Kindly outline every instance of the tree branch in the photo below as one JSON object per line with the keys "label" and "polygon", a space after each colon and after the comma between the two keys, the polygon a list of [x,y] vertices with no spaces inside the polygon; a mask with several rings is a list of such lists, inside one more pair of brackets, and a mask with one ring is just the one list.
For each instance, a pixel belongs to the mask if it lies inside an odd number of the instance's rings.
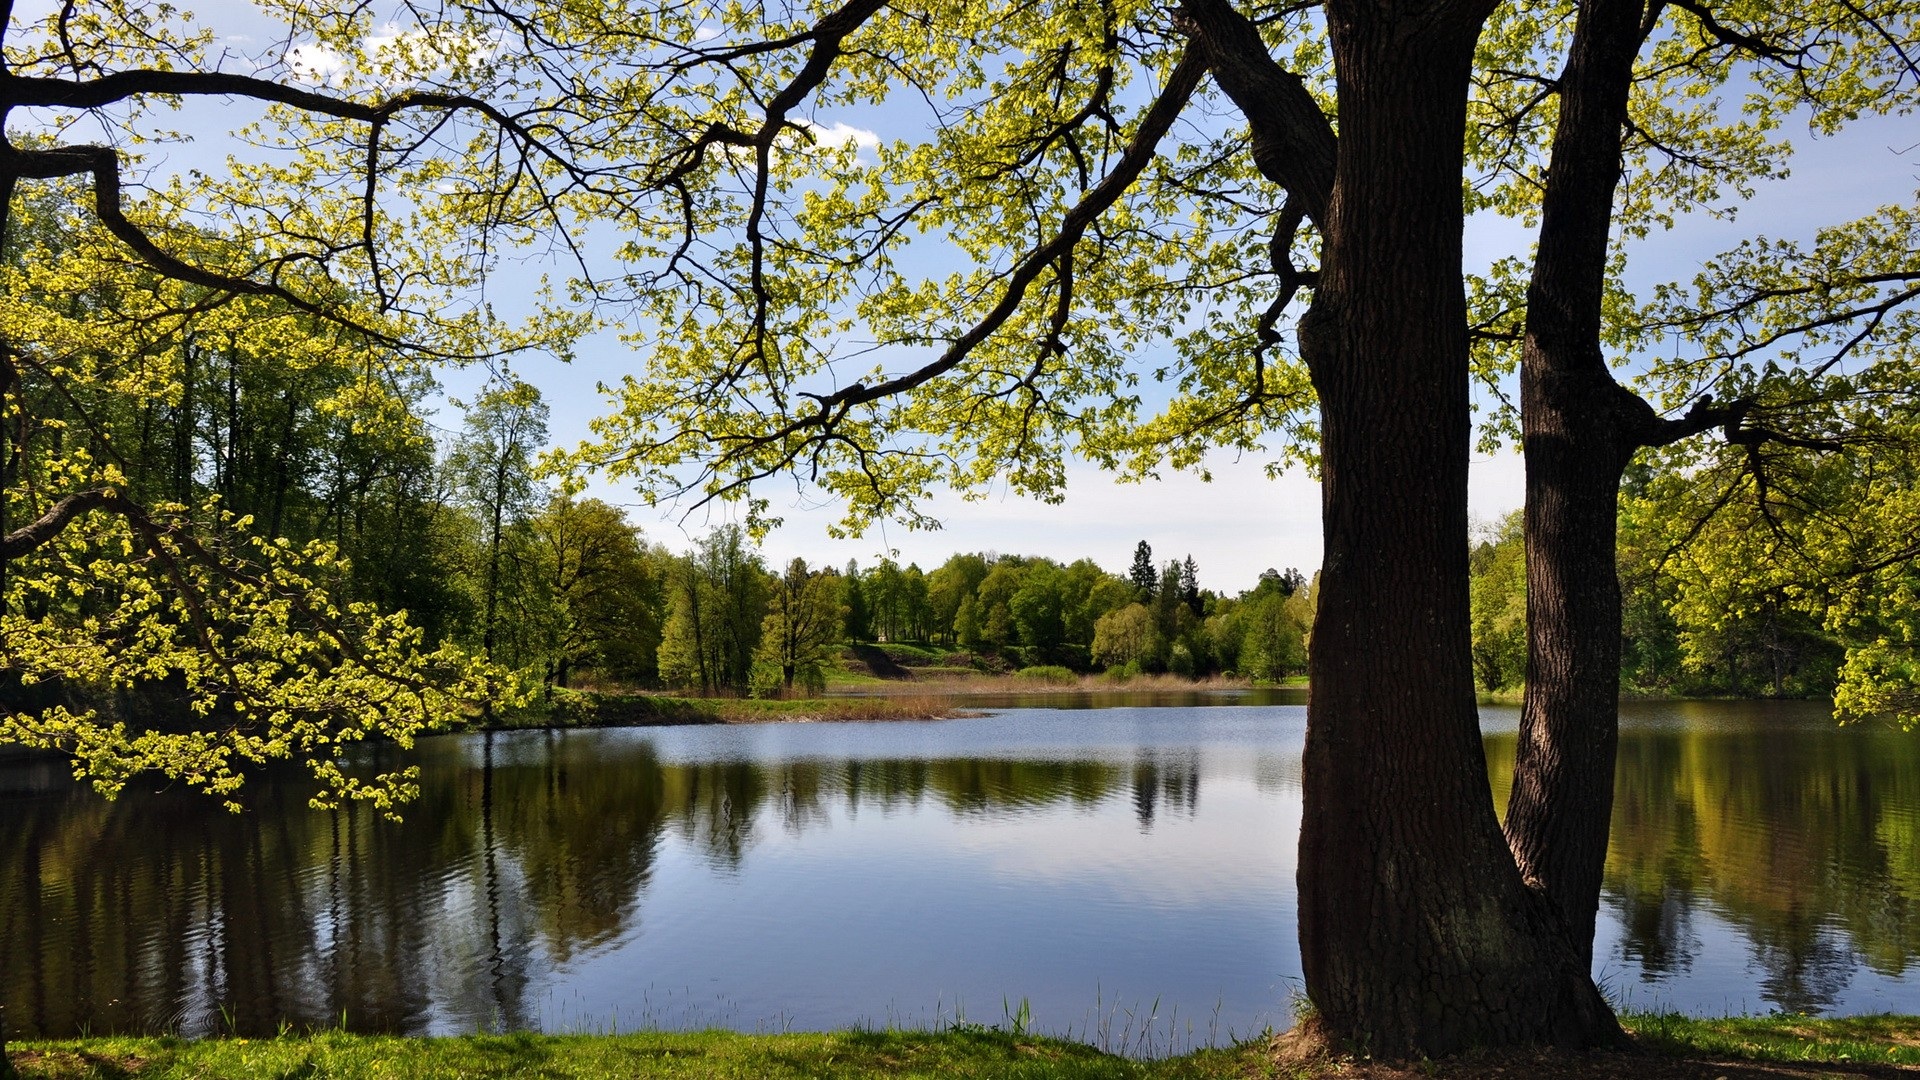
{"label": "tree branch", "polygon": [[1301,78],[1280,66],[1273,58],[1257,27],[1226,0],[1185,0],[1176,17],[1176,25],[1198,46],[1217,84],[1240,109],[1252,135],[1254,161],[1263,175],[1299,199],[1305,214],[1317,224],[1325,220],[1333,189],[1337,144],[1333,128]]}

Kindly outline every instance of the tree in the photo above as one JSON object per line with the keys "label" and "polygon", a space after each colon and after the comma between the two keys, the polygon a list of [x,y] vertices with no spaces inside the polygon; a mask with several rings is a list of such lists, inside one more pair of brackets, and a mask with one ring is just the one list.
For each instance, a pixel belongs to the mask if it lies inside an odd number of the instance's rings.
{"label": "tree", "polygon": [[1096,622],[1091,654],[1098,663],[1108,666],[1137,665],[1154,654],[1156,631],[1152,613],[1145,605],[1134,603],[1104,614]]}
{"label": "tree", "polygon": [[[1797,282],[1784,288],[1725,256],[1703,282],[1732,271],[1741,297],[1728,307],[1711,302],[1665,326],[1642,324],[1656,338],[1683,326],[1719,367],[1718,377],[1701,380],[1693,358],[1655,368],[1655,377],[1686,373],[1686,415],[1668,418],[1612,378],[1605,346],[1632,345],[1632,334],[1602,334],[1603,321],[1622,307],[1608,295],[1610,232],[1644,230],[1663,212],[1650,199],[1712,196],[1722,184],[1741,191],[1752,177],[1780,167],[1787,147],[1764,136],[1783,111],[1805,109],[1817,129],[1832,130],[1862,112],[1911,108],[1895,91],[1914,71],[1901,43],[1914,35],[1914,13],[1894,5],[1802,5],[1720,18],[1703,8],[1597,1],[1582,5],[1556,91],[1559,107],[1539,198],[1539,252],[1528,271],[1519,344],[1523,435],[1527,458],[1528,690],[1506,828],[1519,864],[1565,914],[1582,957],[1589,957],[1611,798],[1620,661],[1621,608],[1615,567],[1617,498],[1624,470],[1638,450],[1670,445],[1717,428],[1757,466],[1764,444],[1809,445],[1795,427],[1852,395],[1844,378],[1827,379],[1839,358],[1870,344],[1886,313],[1901,302],[1892,279],[1874,276],[1838,290]],[[1753,80],[1745,120],[1717,125],[1667,104],[1685,91],[1728,84],[1738,77]],[[1850,323],[1836,356],[1798,372],[1770,363],[1760,373],[1743,362],[1798,336],[1814,343]],[[1773,327],[1731,349],[1716,349],[1712,323],[1766,310]],[[1617,190],[1634,166],[1643,191],[1622,201]],[[1823,293],[1809,318],[1799,296]]]}
{"label": "tree", "polygon": [[1488,530],[1469,556],[1473,655],[1476,678],[1484,689],[1495,692],[1519,684],[1524,677],[1527,647],[1525,553],[1522,512],[1516,511]]}
{"label": "tree", "polygon": [[[459,650],[433,647],[404,613],[418,562],[379,563],[381,543],[403,543],[415,527],[444,537],[436,517],[405,505],[433,490],[415,441],[404,485],[346,466],[328,504],[333,542],[303,521],[293,499],[316,434],[305,393],[317,382],[334,419],[369,447],[412,441],[418,420],[390,407],[430,366],[564,341],[581,323],[567,316],[527,332],[499,323],[470,293],[491,260],[554,209],[515,181],[538,143],[520,121],[466,93],[483,81],[473,36],[422,7],[409,12],[439,44],[424,75],[417,51],[367,48],[368,13],[279,7],[287,23],[265,37],[338,60],[339,81],[306,78],[286,56],[245,57],[172,10],[109,1],[82,10],[7,11],[0,90],[0,251],[7,257],[0,314],[0,740],[62,751],[107,795],[143,769],[229,796],[254,764],[278,756],[304,759],[323,783],[322,801],[358,797],[388,810],[411,790],[410,770],[358,781],[338,771],[341,748],[364,737],[409,738],[500,692],[492,674]],[[232,170],[136,162],[126,147],[181,138],[173,111],[220,107],[221,126],[270,149],[267,164],[237,156]],[[385,492],[397,528],[378,538],[373,496]],[[105,704],[129,696],[163,715],[109,715]],[[58,258],[16,257],[59,232]],[[353,447],[336,442],[333,465],[349,466]]]}
{"label": "tree", "polygon": [[529,583],[542,601],[539,660],[545,685],[566,687],[576,669],[589,668],[619,677],[650,681],[656,673],[665,589],[643,540],[618,508],[598,499],[577,499],[563,493],[550,498],[546,506],[529,520]]}
{"label": "tree", "polygon": [[979,554],[955,554],[928,576],[929,602],[935,633],[950,633],[955,641],[959,640],[959,612],[964,602],[972,598],[989,571],[988,559]]}
{"label": "tree", "polygon": [[1066,599],[1063,594],[1063,576],[1056,564],[1036,560],[1021,577],[1018,586],[1007,599],[1007,608],[1020,644],[1042,650],[1040,656],[1064,643],[1066,630],[1065,617]]}
{"label": "tree", "polygon": [[744,694],[750,687],[753,662],[759,648],[768,602],[768,581],[757,552],[750,549],[744,530],[732,524],[719,527],[702,539],[693,551],[679,559],[670,590],[669,613],[663,633],[658,662],[661,678],[671,685],[690,686],[709,694],[725,691]]}
{"label": "tree", "polygon": [[[743,493],[755,480],[799,465],[849,502],[852,520],[900,512],[938,480],[1055,495],[1065,440],[1102,463],[1195,465],[1209,443],[1252,449],[1267,430],[1299,430],[1308,372],[1318,401],[1327,565],[1317,595],[1302,837],[1301,939],[1308,991],[1326,1031],[1390,1053],[1529,1041],[1594,1042],[1618,1031],[1550,899],[1524,881],[1490,803],[1473,702],[1466,581],[1469,335],[1461,262],[1467,102],[1489,0],[1369,5],[1332,0],[1320,14],[1279,13],[1260,26],[1224,0],[1187,0],[1169,21],[1156,9],[1000,9],[957,36],[975,48],[929,67],[889,45],[926,39],[927,25],[871,3],[849,3],[803,37],[813,63],[765,70],[777,108],[696,123],[695,161],[709,144],[752,145],[759,181],[685,228],[687,236],[733,232],[731,290],[712,290],[698,320],[667,296],[659,313],[677,332],[646,378],[623,383],[621,413],[601,426],[602,447],[585,455],[662,492],[686,489],[681,463],[707,466],[693,486],[708,498]],[[862,164],[853,149],[775,156],[789,113],[837,72],[870,93],[883,81],[944,99],[995,87],[976,107],[940,108],[927,146]],[[889,260],[903,220],[918,215],[987,266],[944,283],[861,277]],[[1181,390],[1162,416],[1138,421],[1127,360],[1150,328],[1182,325],[1199,296],[1217,316],[1180,340],[1163,375]],[[829,340],[857,289],[865,341],[927,350],[918,366],[835,384]],[[1249,130],[1162,154],[1161,144],[1209,74]],[[1269,356],[1288,302],[1309,286],[1313,297],[1296,333],[1302,369]],[[789,207],[806,244],[769,243],[763,224]],[[835,178],[823,194],[800,175],[832,157]],[[1317,271],[1299,271],[1306,225],[1319,237]],[[1000,636],[988,576],[980,592],[987,635]],[[1254,220],[1274,225],[1265,253],[1247,239]],[[768,274],[808,288],[767,289]]]}
{"label": "tree", "polygon": [[[1210,445],[1253,453],[1275,432],[1323,465],[1326,561],[1314,634],[1301,909],[1308,989],[1326,1029],[1388,1052],[1514,1041],[1606,1039],[1614,1031],[1584,969],[1607,816],[1618,635],[1610,521],[1620,467],[1636,448],[1720,427],[1740,445],[1809,438],[1765,421],[1775,379],[1664,418],[1618,391],[1600,347],[1613,226],[1628,234],[1772,167],[1778,105],[1805,103],[1821,125],[1900,105],[1913,13],[1898,2],[1730,10],[1599,0],[1563,8],[1499,8],[1490,0],[1430,0],[1247,12],[1221,0],[1162,7],[1081,3],[940,11],[854,0],[768,28],[753,10],[710,27],[679,8],[625,11],[614,35],[591,5],[563,5],[438,37],[454,86],[494,79],[532,98],[525,114],[565,149],[599,155],[584,173],[560,156],[481,192],[424,168],[394,191],[442,192],[511,225],[547,209],[539,176],[560,177],[572,205],[624,234],[616,273],[583,275],[579,293],[635,306],[651,370],[618,386],[622,407],[583,454],[663,495],[744,496],[758,479],[797,470],[848,501],[851,525],[889,514],[922,524],[911,503],[939,484],[1056,496],[1067,448],[1133,473],[1198,465]],[[1473,730],[1465,486],[1474,341],[1485,373],[1522,365],[1521,424],[1529,457],[1529,734],[1504,835],[1492,812]],[[1862,301],[1859,281],[1807,292],[1741,274],[1756,285],[1664,327],[1698,339],[1809,294],[1843,307],[1799,319],[1803,333],[1883,316],[1897,291]],[[398,165],[425,156],[386,122],[413,107],[467,109],[467,99],[406,94],[388,110],[277,89],[268,99],[369,125],[333,145]],[[869,152],[800,117],[896,91],[891,107],[928,106],[929,137]],[[1468,208],[1539,220],[1537,254],[1461,286],[1461,232]],[[286,231],[329,237],[314,266],[396,233],[375,184],[355,204],[375,227]],[[954,243],[962,270],[922,281],[898,255],[908,242]],[[1745,80],[1760,91],[1743,121],[1715,122],[1713,88]],[[352,43],[367,25],[350,17],[311,31],[321,44]],[[1247,127],[1177,123],[1226,100]],[[622,81],[586,100],[553,101],[608,69]],[[363,58],[352,73],[378,88],[403,64]],[[1142,418],[1142,378],[1174,391],[1161,414]],[[55,107],[94,100],[28,80]],[[1719,351],[1735,366],[1771,347],[1758,341]],[[150,88],[216,89],[167,75]]]}
{"label": "tree", "polygon": [[1129,574],[1129,580],[1141,600],[1151,599],[1159,585],[1160,578],[1152,558],[1151,549],[1146,540],[1142,540],[1137,544]]}
{"label": "tree", "polygon": [[826,665],[842,624],[841,589],[835,573],[810,571],[803,559],[795,558],[789,563],[784,574],[775,580],[761,636],[761,657],[779,670],[781,687],[789,693],[798,685],[813,692],[824,688]]}
{"label": "tree", "polygon": [[1311,622],[1311,610],[1303,611],[1294,597],[1304,597],[1304,589],[1289,593],[1285,579],[1277,575],[1264,575],[1252,591],[1242,596],[1227,616],[1233,625],[1226,633],[1232,637],[1236,667],[1242,674],[1258,680],[1277,682],[1301,673],[1307,667],[1306,631]]}
{"label": "tree", "polygon": [[481,614],[480,635],[483,654],[493,660],[498,636],[500,607],[508,562],[510,536],[528,521],[540,493],[533,478],[533,457],[545,441],[549,411],[536,388],[517,379],[484,391],[466,415],[464,431],[449,456],[448,467],[465,500],[480,522],[482,562],[478,572]]}
{"label": "tree", "polygon": [[872,608],[856,561],[850,559],[841,578],[843,594],[844,630],[847,639],[855,643],[874,639],[874,622]]}
{"label": "tree", "polygon": [[1190,553],[1180,565],[1180,598],[1188,607],[1194,618],[1201,618],[1204,614],[1201,592],[1197,580],[1197,567]]}

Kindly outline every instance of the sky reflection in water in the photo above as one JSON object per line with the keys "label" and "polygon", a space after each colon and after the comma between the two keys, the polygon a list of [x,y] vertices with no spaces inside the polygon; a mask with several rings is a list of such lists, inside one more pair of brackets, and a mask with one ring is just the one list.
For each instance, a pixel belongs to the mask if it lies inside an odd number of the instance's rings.
{"label": "sky reflection in water", "polygon": [[[719,1025],[751,1030],[1000,1020],[1025,997],[1039,1028],[1117,1044],[1155,1015],[1156,1040],[1186,1047],[1288,1023],[1288,997],[1299,984],[1293,887],[1304,707],[1282,694],[1270,704],[1012,710],[990,718],[940,723],[652,729],[440,738],[421,744],[422,796],[397,826],[366,814],[310,812],[297,780],[254,784],[251,814],[231,816],[184,792],[132,791],[112,805],[71,788],[58,766],[0,765],[0,799],[11,825],[0,845],[0,954],[10,1029],[24,1034],[153,1029],[270,1033],[281,1023],[440,1033],[507,1028],[598,1030]],[[1920,736],[1832,727],[1817,708],[1727,703],[1628,705],[1596,971],[1617,1001],[1696,1012],[1920,1010]],[[1487,709],[1488,751],[1499,801],[1513,752],[1513,710]]]}

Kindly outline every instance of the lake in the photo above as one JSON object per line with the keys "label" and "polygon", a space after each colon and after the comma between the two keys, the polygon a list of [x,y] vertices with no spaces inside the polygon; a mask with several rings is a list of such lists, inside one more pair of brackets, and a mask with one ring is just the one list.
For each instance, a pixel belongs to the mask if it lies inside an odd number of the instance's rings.
{"label": "lake", "polygon": [[[363,810],[312,811],[298,776],[256,779],[238,816],[192,793],[133,785],[111,804],[73,786],[60,763],[14,758],[0,764],[0,986],[12,1035],[123,1031],[270,1034],[282,1025],[439,1033],[510,1029],[593,1031],[719,1026],[751,1031],[1006,1021],[1027,1002],[1034,1027],[1134,1053],[1176,1050],[1287,1026],[1299,979],[1293,888],[1305,709],[1297,692],[1132,702],[1032,698],[983,718],[929,723],[783,724],[446,736],[420,742],[421,796],[396,824]],[[1799,703],[1631,703],[1624,707],[1618,794],[1596,952],[1596,975],[1616,1003],[1709,1013],[1920,1011],[1920,733],[1833,726],[1822,707]],[[1487,706],[1482,721],[1501,805],[1518,709]]]}

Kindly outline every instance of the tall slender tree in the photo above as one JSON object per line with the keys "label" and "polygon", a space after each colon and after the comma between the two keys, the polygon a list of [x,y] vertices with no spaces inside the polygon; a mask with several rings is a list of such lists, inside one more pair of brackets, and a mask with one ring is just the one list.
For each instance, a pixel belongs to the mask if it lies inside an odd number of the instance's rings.
{"label": "tall slender tree", "polygon": [[463,432],[450,453],[447,466],[468,506],[481,523],[481,563],[477,577],[480,596],[480,641],[484,655],[493,660],[499,635],[501,605],[506,588],[512,535],[528,523],[542,494],[533,476],[533,458],[546,442],[549,411],[536,388],[512,377],[483,391],[466,414]]}

